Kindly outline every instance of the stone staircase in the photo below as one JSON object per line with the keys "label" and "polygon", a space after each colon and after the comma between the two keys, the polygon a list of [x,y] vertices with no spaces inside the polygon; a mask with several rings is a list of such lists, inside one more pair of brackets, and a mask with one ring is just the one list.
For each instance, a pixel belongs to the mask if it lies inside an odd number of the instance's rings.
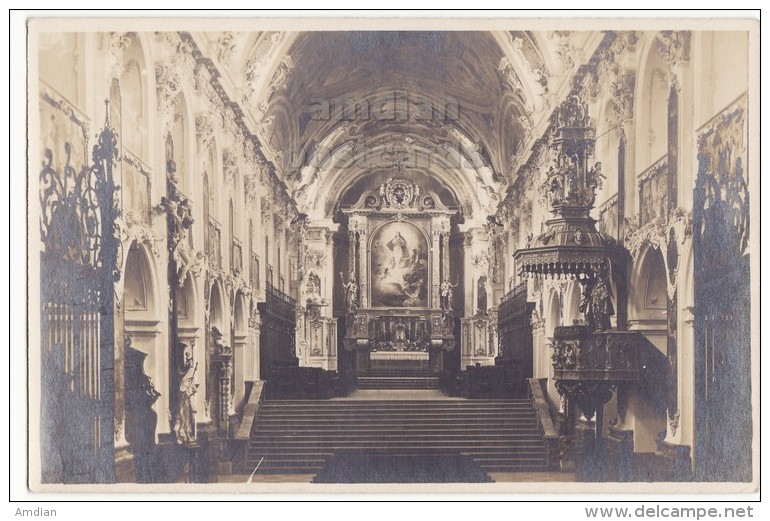
{"label": "stone staircase", "polygon": [[456,399],[424,400],[266,400],[260,407],[246,452],[246,465],[252,470],[261,461],[257,473],[287,474],[319,474],[329,458],[346,454],[411,459],[412,464],[421,457],[471,459],[484,472],[547,471],[547,450],[539,429],[537,416],[529,400],[466,400]]}
{"label": "stone staircase", "polygon": [[370,370],[357,377],[357,386],[359,390],[400,390],[417,389],[415,390],[438,389],[438,376],[434,373],[429,371],[415,370]]}

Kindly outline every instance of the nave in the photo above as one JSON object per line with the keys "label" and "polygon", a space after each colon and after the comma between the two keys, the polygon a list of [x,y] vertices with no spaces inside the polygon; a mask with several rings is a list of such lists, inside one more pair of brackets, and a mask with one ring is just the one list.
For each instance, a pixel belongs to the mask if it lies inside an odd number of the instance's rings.
{"label": "nave", "polygon": [[30,278],[30,384],[41,396],[30,404],[30,483],[39,485],[257,483],[288,481],[311,483],[675,482],[752,482],[757,474],[757,395],[750,375],[758,355],[750,334],[759,303],[750,290],[756,278],[758,152],[748,146],[754,126],[750,27],[737,24],[734,30],[399,30],[281,30],[238,23],[217,32],[179,25],[178,30],[89,31],[39,20],[31,24],[30,121]]}

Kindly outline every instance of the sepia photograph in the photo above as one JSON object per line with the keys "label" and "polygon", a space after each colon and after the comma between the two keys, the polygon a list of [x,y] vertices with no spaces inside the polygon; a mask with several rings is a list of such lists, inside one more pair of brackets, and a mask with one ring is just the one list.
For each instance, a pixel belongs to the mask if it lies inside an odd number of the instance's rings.
{"label": "sepia photograph", "polygon": [[30,493],[122,492],[305,493],[377,492],[418,493],[757,493],[759,489],[759,19],[699,19],[493,18],[351,18],[164,17],[148,15],[122,18],[27,17],[27,440],[27,482]]}

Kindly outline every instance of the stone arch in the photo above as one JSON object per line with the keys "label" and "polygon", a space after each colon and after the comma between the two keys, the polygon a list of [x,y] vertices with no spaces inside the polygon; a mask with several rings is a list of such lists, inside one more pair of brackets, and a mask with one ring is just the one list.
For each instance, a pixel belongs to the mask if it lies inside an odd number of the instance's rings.
{"label": "stone arch", "polygon": [[583,313],[578,310],[582,299],[581,285],[576,281],[569,281],[563,293],[563,321],[564,325],[572,325],[576,319],[581,323],[584,321]]}
{"label": "stone arch", "polygon": [[177,301],[178,316],[180,327],[194,327],[197,323],[197,307],[196,309],[197,296],[196,285],[192,276],[188,276],[181,287],[176,287],[175,294]]}
{"label": "stone arch", "polygon": [[642,331],[659,350],[666,353],[667,311],[667,274],[665,260],[662,250],[648,243],[636,258],[632,267],[629,309],[629,322],[632,329]]}
{"label": "stone arch", "polygon": [[563,325],[563,315],[564,311],[563,306],[563,297],[561,289],[557,287],[555,287],[550,290],[547,301],[547,312],[545,318],[545,327],[546,337],[553,337],[555,327]]}
{"label": "stone arch", "polygon": [[229,315],[227,312],[227,305],[226,292],[220,280],[215,280],[211,285],[209,292],[208,307],[209,327],[217,327],[223,334],[227,335],[229,331]]}
{"label": "stone arch", "polygon": [[148,161],[149,140],[148,127],[151,102],[150,93],[153,88],[147,69],[147,58],[145,54],[145,48],[139,35],[133,33],[130,37],[130,42],[123,55],[123,71],[120,77],[122,118],[121,130],[122,145],[139,158],[146,162]]}
{"label": "stone arch", "polygon": [[139,319],[157,318],[156,313],[159,306],[158,299],[156,270],[152,261],[152,256],[147,250],[147,246],[134,240],[129,246],[122,272],[124,303],[124,310]]}
{"label": "stone arch", "polygon": [[636,172],[642,172],[650,165],[666,154],[666,149],[668,121],[668,107],[669,89],[666,83],[666,65],[658,50],[658,42],[656,37],[652,37],[646,45],[641,54],[642,58],[636,88],[635,102],[636,140],[637,146],[635,151],[636,167]]}
{"label": "stone arch", "polygon": [[145,427],[157,434],[165,429],[162,420],[167,417],[164,412],[168,407],[169,388],[168,361],[168,347],[162,331],[160,317],[165,306],[160,300],[160,284],[157,267],[147,245],[138,241],[132,241],[128,248],[122,273],[123,295],[123,321],[125,333],[130,337],[133,348],[147,355],[142,369],[152,380],[160,395],[153,408],[157,414],[157,424]]}
{"label": "stone arch", "polygon": [[[645,314],[645,309],[665,309],[666,283],[667,273],[663,253],[661,249],[651,244],[647,243],[636,257],[632,266],[631,279],[631,293],[633,297],[630,303],[629,312],[630,318],[636,318]],[[664,301],[659,302],[661,295]]]}
{"label": "stone arch", "polygon": [[[436,144],[416,133],[410,133],[409,138],[414,140],[410,149],[416,157],[421,154],[431,159],[428,165],[420,163],[410,167],[410,173],[422,177],[434,179],[451,191],[466,218],[479,218],[490,212],[500,194],[494,193],[496,183],[491,168],[484,157],[474,159],[471,153],[474,149],[474,142],[458,129],[447,128],[448,139],[460,146],[451,154],[435,154]],[[386,133],[367,140],[367,157],[373,158],[370,165],[362,164],[353,144],[349,142],[340,144],[330,143],[325,150],[329,150],[329,159],[322,161],[312,155],[307,162],[314,168],[308,168],[305,177],[309,186],[315,186],[316,197],[299,201],[300,206],[313,218],[323,219],[333,217],[336,206],[350,186],[361,176],[381,175],[386,178],[392,174],[392,143]],[[314,177],[318,179],[314,183],[309,180]]]}

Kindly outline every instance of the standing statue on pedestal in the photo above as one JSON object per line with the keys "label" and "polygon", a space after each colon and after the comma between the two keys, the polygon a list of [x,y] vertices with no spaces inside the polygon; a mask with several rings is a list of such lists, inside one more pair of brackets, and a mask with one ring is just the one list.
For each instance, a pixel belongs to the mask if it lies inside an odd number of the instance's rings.
{"label": "standing statue on pedestal", "polygon": [[198,385],[194,381],[197,365],[193,360],[192,347],[182,343],[177,344],[182,351],[183,358],[179,367],[180,381],[178,391],[178,408],[174,430],[177,444],[191,445],[196,443],[194,413],[192,403],[192,397],[197,391]]}
{"label": "standing statue on pedestal", "polygon": [[446,278],[441,284],[440,289],[441,307],[443,311],[451,311],[453,308],[453,288],[457,287],[458,281],[453,284]]}
{"label": "standing statue on pedestal", "polygon": [[351,272],[349,280],[346,284],[342,272],[339,273],[342,281],[342,285],[345,291],[345,299],[346,307],[349,312],[353,312],[357,309],[358,303],[358,286],[355,281],[355,274]]}

